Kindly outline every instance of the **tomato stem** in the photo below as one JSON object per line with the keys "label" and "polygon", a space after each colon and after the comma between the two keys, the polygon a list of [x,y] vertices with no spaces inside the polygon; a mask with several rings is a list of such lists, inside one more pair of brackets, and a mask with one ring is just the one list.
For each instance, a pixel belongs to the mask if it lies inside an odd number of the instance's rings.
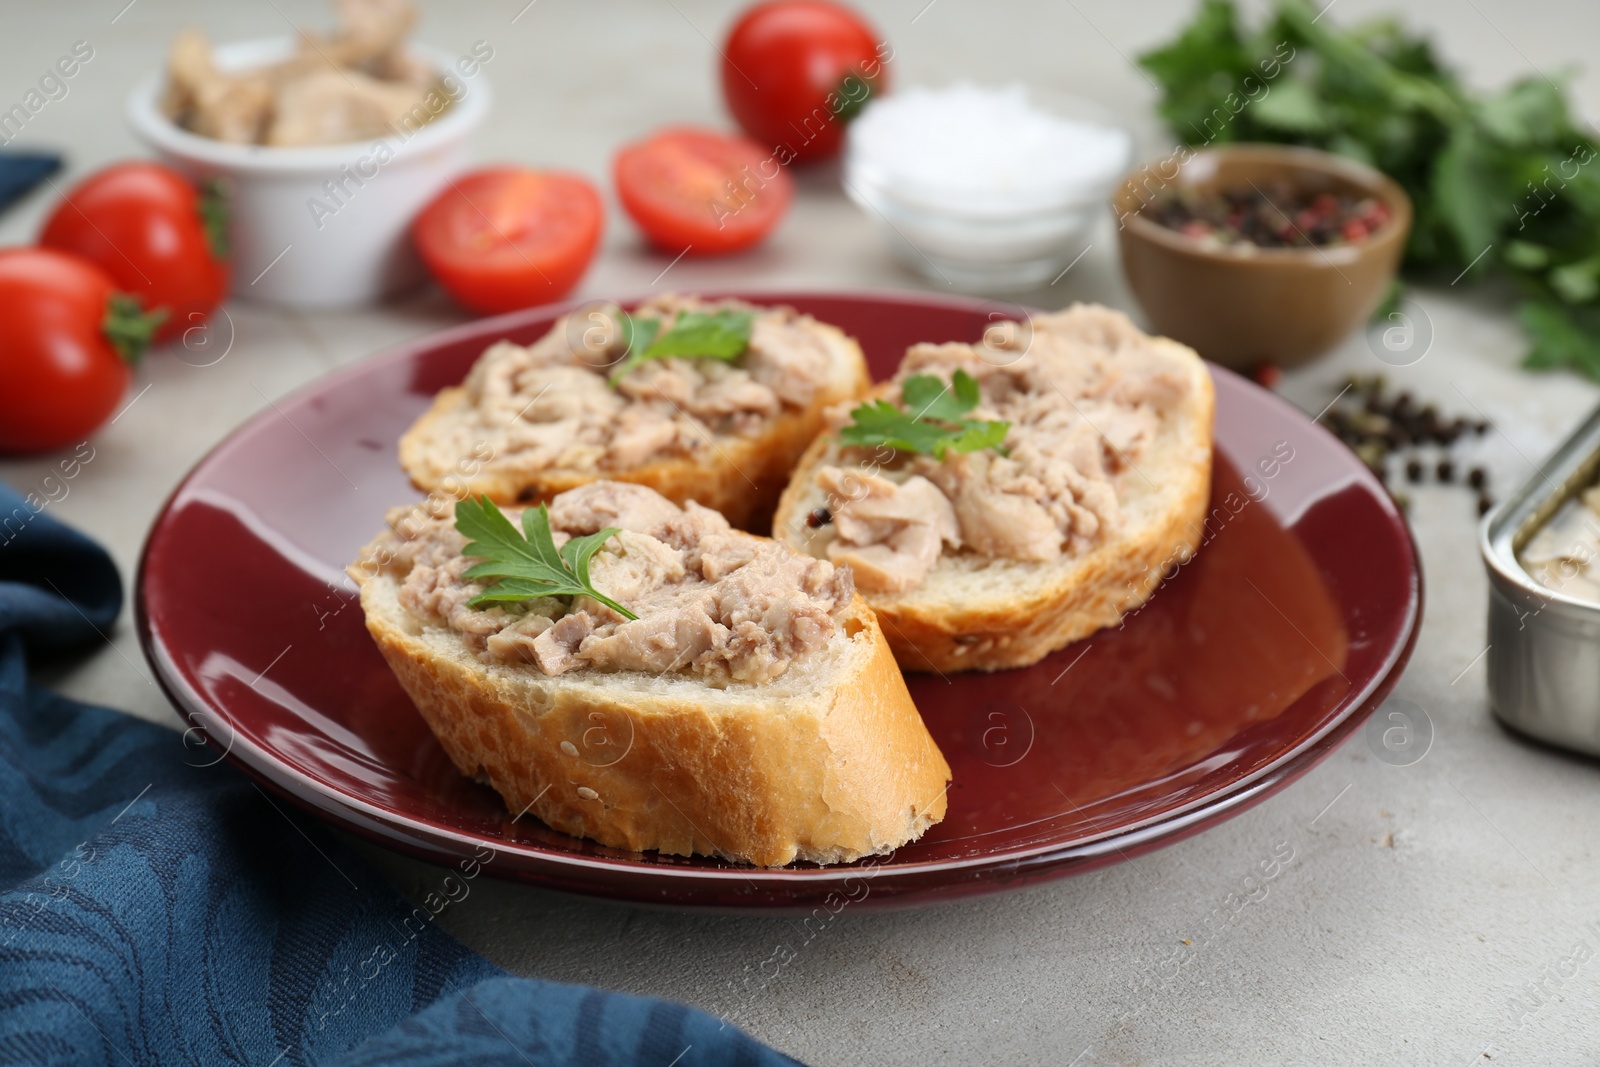
{"label": "tomato stem", "polygon": [[146,313],[137,298],[127,294],[115,293],[108,300],[106,313],[102,323],[103,334],[126,363],[136,366],[150,343],[155,332],[168,315],[167,310],[160,307]]}
{"label": "tomato stem", "polygon": [[844,102],[836,112],[836,119],[842,125],[846,125],[856,117],[866,105],[874,94],[874,86],[872,82],[852,72],[845,75],[835,90]]}
{"label": "tomato stem", "polygon": [[230,206],[226,188],[222,179],[212,178],[201,183],[199,189],[199,209],[209,249],[213,257],[220,262],[225,262],[229,257],[228,227],[230,214]]}

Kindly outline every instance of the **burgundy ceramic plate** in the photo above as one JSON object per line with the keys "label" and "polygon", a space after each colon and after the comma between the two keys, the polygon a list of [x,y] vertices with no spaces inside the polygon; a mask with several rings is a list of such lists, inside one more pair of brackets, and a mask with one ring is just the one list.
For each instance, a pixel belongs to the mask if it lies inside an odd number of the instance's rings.
{"label": "burgundy ceramic plate", "polygon": [[[223,441],[178,487],[150,533],[140,570],[138,615],[144,647],[170,697],[214,747],[264,785],[336,824],[441,864],[477,856],[491,874],[584,893],[667,904],[809,908],[837,894],[875,904],[954,897],[1086,870],[1195,832],[1260,800],[1312,767],[1381,702],[1410,653],[1421,602],[1415,546],[1386,492],[1346,448],[1284,401],[1215,367],[1217,460],[1205,544],[1136,615],[1027,669],[984,675],[910,675],[911,694],[954,771],[947,818],[911,846],[855,866],[759,870],[709,860],[622,852],[551,831],[531,817],[513,821],[495,792],[459,776],[379,656],[342,568],[382,526],[385,509],[419,498],[397,466],[395,441],[440,387],[458,382],[482,349],[502,336],[526,344],[545,332],[560,309],[535,309],[460,327],[366,360],[279,402]],[[909,342],[978,339],[995,306],[916,296],[764,293],[751,299],[792,304],[860,338],[876,377],[889,375]]]}

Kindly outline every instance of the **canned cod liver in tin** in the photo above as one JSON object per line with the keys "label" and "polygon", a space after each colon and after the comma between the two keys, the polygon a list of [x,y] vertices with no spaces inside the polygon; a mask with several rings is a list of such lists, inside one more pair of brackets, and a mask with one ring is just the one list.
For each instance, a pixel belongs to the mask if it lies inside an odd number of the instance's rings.
{"label": "canned cod liver in tin", "polygon": [[1513,729],[1548,743],[1600,756],[1600,409],[1596,409],[1535,473],[1480,524],[1479,541],[1490,581],[1487,667],[1490,700],[1496,716]]}

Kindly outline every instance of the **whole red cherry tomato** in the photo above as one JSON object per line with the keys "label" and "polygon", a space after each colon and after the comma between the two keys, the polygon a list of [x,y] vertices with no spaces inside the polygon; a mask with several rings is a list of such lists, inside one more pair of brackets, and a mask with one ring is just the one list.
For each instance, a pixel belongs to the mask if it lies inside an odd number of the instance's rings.
{"label": "whole red cherry tomato", "polygon": [[413,225],[413,237],[420,256],[441,286],[460,303],[480,313],[491,314],[554,301],[567,294],[584,274],[598,247],[603,227],[603,205],[598,191],[587,179],[576,174],[496,166],[457,178],[420,213]]}
{"label": "whole red cherry tomato", "polygon": [[143,314],[135,297],[119,292],[108,274],[88,261],[46,248],[0,249],[0,337],[0,451],[42,451],[82,441],[107,418],[123,396],[131,377],[130,367],[143,352],[159,320],[159,313]]}
{"label": "whole red cherry tomato", "polygon": [[750,7],[733,27],[723,49],[722,86],[730,111],[748,134],[777,153],[782,163],[828,158],[839,151],[844,124],[874,94],[888,90],[887,62],[893,53],[858,13],[843,5],[822,0],[771,0]]}
{"label": "whole red cherry tomato", "polygon": [[668,127],[639,142],[623,146],[613,163],[618,196],[626,210],[650,240],[669,253],[716,254],[742,250],[764,239],[777,226],[794,196],[793,180],[772,153],[751,140],[691,127]]}
{"label": "whole red cherry tomato", "polygon": [[229,277],[225,251],[225,217],[220,194],[214,187],[203,193],[175,170],[157,163],[131,160],[95,172],[70,189],[44,226],[38,243],[86,258],[106,272],[121,290],[137,295],[146,309],[167,312],[155,339],[163,341],[203,322],[226,295]]}

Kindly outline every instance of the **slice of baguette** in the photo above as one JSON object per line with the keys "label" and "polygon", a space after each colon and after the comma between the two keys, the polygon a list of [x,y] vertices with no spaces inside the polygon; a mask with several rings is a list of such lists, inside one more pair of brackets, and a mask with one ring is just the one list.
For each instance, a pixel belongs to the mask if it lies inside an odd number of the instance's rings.
{"label": "slice of baguette", "polygon": [[569,489],[601,479],[626,481],[649,486],[679,505],[691,500],[722,513],[736,528],[762,533],[769,529],[772,512],[798,458],[825,426],[825,411],[833,405],[864,396],[871,381],[859,343],[833,325],[810,320],[826,340],[831,364],[812,401],[802,409],[786,405],[753,436],[706,431],[706,447],[700,454],[666,456],[637,467],[618,469],[533,468],[482,458],[478,447],[461,456],[462,447],[440,447],[445,441],[482,441],[493,451],[494,439],[469,430],[474,411],[465,386],[448,387],[438,394],[430,408],[400,437],[399,463],[416,487],[428,493],[448,483],[454,495],[486,495],[500,505],[537,504]]}
{"label": "slice of baguette", "polygon": [[[904,592],[866,594],[903,669],[928,671],[993,670],[1026,666],[1079,639],[1118,622],[1150,597],[1165,575],[1187,560],[1200,543],[1210,490],[1214,388],[1204,363],[1191,349],[1167,338],[1152,338],[1154,344],[1182,357],[1192,384],[1181,404],[1163,417],[1160,429],[1133,469],[1120,475],[1117,490],[1124,521],[1120,530],[1086,553],[1042,564],[990,558],[969,551],[945,552],[922,583]],[[826,433],[805,452],[773,519],[774,535],[798,550],[821,554],[805,517],[828,502],[815,477],[822,466],[841,463],[838,439]],[[898,388],[886,382],[869,395],[896,397]]]}
{"label": "slice of baguette", "polygon": [[944,818],[950,768],[923,724],[872,611],[858,594],[828,647],[798,660],[776,681],[714,688],[691,675],[580,671],[549,677],[532,668],[481,663],[453,630],[422,625],[400,605],[396,576],[353,568],[369,630],[397,678],[462,774],[488,780],[514,812],[529,811],[557,830],[618,848],[681,855],[704,854],[765,867],[795,862],[841,863],[894,850]]}

